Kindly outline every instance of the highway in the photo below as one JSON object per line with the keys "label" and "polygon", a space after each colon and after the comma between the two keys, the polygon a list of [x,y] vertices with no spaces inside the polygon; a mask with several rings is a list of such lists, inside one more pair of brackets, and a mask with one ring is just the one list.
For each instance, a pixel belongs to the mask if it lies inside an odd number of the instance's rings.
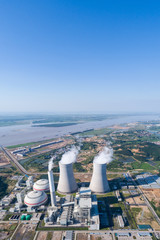
{"label": "highway", "polygon": [[1,146],[2,151],[4,152],[11,162],[15,164],[17,168],[21,171],[22,174],[26,175],[30,175],[31,173],[27,171],[25,171],[27,170],[23,168],[23,167],[11,153],[5,148]]}

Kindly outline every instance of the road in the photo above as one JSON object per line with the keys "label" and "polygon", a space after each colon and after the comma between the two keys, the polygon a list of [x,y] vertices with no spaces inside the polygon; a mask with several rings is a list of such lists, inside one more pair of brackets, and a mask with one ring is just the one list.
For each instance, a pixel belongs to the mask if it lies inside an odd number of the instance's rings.
{"label": "road", "polygon": [[14,163],[19,170],[20,170],[23,175],[30,175],[31,173],[27,171],[25,171],[27,170],[23,168],[23,167],[11,153],[5,148],[1,146],[1,148],[2,150],[12,163]]}

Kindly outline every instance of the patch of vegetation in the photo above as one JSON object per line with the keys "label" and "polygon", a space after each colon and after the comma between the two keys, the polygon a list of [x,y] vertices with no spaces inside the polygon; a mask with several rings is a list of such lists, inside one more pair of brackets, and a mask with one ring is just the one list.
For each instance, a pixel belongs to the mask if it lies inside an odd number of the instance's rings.
{"label": "patch of vegetation", "polygon": [[114,153],[119,154],[127,156],[133,156],[133,154],[130,150],[123,147],[122,150],[119,150]]}
{"label": "patch of vegetation", "polygon": [[[35,169],[37,171],[41,172],[46,171],[48,167],[46,163],[46,167],[45,165],[42,165],[49,161],[49,158],[50,160],[51,156],[53,156],[56,151],[57,150],[50,150],[52,151],[43,154],[37,155],[39,156],[34,156],[30,158],[25,159],[20,161],[21,165],[27,170],[31,169]],[[55,167],[55,171],[58,171],[58,167],[57,170]],[[55,163],[57,162],[56,160]]]}
{"label": "patch of vegetation", "polygon": [[6,182],[6,178],[1,176],[0,177],[0,199],[4,197],[7,193],[8,185]]}
{"label": "patch of vegetation", "polygon": [[112,130],[108,128],[103,128],[101,129],[94,129],[96,130],[92,129],[87,131],[85,131],[79,134],[81,136],[83,136],[88,135],[86,136],[90,135],[95,136],[106,135],[112,132]]}
{"label": "patch of vegetation", "polygon": [[135,162],[131,163],[133,169],[142,169],[147,171],[150,170],[154,170],[155,168],[147,163],[141,162],[143,163],[139,162]]}
{"label": "patch of vegetation", "polygon": [[151,157],[151,158],[153,157],[155,161],[160,161],[160,149],[159,145],[153,144],[155,143],[149,143],[148,141],[147,145],[146,143],[143,149],[143,151],[146,153],[146,157]]}
{"label": "patch of vegetation", "polygon": [[87,165],[88,164],[93,163],[94,156],[92,154],[90,157],[89,155],[86,159],[86,160],[83,161],[83,164]]}
{"label": "patch of vegetation", "polygon": [[62,198],[66,196],[59,193],[56,191],[56,195]]}
{"label": "patch of vegetation", "polygon": [[84,230],[82,231],[88,230],[88,227],[68,227],[70,226],[64,227],[40,227],[40,225],[38,225],[36,229],[36,231],[67,231],[71,230],[75,231],[78,230],[76,231],[80,230]]}
{"label": "patch of vegetation", "polygon": [[129,224],[130,225],[132,229],[136,229],[137,227],[136,221],[133,214],[132,213],[130,208],[127,204],[126,206],[126,213]]}
{"label": "patch of vegetation", "polygon": [[160,126],[151,126],[149,129],[152,131],[160,131]]}
{"label": "patch of vegetation", "polygon": [[20,147],[31,146],[33,145],[42,143],[44,141],[39,141],[41,142],[31,142],[23,144],[19,144],[10,146],[7,146],[8,149],[16,148]]}
{"label": "patch of vegetation", "polygon": [[114,160],[107,165],[107,170],[112,170],[118,168],[125,170],[123,169],[125,168],[123,163],[116,159]]}
{"label": "patch of vegetation", "polygon": [[44,124],[36,125],[32,125],[32,127],[62,127],[76,125],[79,123],[52,123],[50,124]]}
{"label": "patch of vegetation", "polygon": [[73,166],[73,169],[78,172],[87,172],[87,171],[84,167],[83,169],[82,163],[78,162],[75,162]]}
{"label": "patch of vegetation", "polygon": [[53,234],[52,232],[48,232],[46,240],[52,240]]}
{"label": "patch of vegetation", "polygon": [[134,207],[130,209],[132,214],[133,214],[133,216],[136,220],[137,215],[143,210],[140,208]]}
{"label": "patch of vegetation", "polygon": [[96,148],[97,147],[97,143],[93,142],[84,142],[81,148],[81,150],[85,150],[84,151],[88,150],[92,150]]}
{"label": "patch of vegetation", "polygon": [[157,208],[157,206],[155,206],[155,203],[153,199],[152,201],[150,201],[151,206],[152,206],[156,213],[157,213],[158,217],[160,217],[160,204]]}
{"label": "patch of vegetation", "polygon": [[10,225],[9,229],[10,231],[14,231],[16,229],[17,225],[18,224],[14,224]]}
{"label": "patch of vegetation", "polygon": [[14,214],[8,214],[4,217],[3,221],[9,221],[10,217]]}

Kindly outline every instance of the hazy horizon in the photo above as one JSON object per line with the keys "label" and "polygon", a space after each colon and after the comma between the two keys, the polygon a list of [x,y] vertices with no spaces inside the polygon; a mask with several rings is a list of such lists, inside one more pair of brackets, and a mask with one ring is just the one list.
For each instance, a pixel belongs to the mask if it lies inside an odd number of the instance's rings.
{"label": "hazy horizon", "polygon": [[160,112],[157,111],[153,112],[149,111],[151,112],[143,111],[145,112],[140,111],[135,112],[129,111],[128,112],[118,111],[107,112],[103,111],[104,112],[93,111],[69,112],[62,112],[64,111],[58,112],[44,112],[46,111],[40,112],[24,112],[20,111],[18,112],[12,111],[14,112],[0,112],[0,115],[6,116],[9,115],[7,116],[13,115],[11,116],[26,115],[44,115],[144,115],[155,115],[160,114]]}

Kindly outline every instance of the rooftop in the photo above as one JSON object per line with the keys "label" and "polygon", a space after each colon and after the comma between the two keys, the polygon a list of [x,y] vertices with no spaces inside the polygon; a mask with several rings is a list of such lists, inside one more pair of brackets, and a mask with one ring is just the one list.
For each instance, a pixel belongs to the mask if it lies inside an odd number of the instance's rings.
{"label": "rooftop", "polygon": [[80,208],[91,208],[92,207],[91,198],[80,198],[79,203]]}

